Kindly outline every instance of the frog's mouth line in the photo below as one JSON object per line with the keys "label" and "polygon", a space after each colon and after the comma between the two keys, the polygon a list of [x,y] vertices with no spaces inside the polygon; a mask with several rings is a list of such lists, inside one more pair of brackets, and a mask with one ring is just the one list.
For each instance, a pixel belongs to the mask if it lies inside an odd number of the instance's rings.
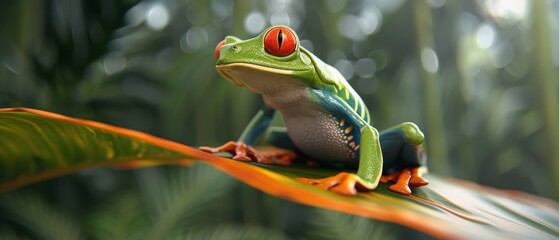
{"label": "frog's mouth line", "polygon": [[253,64],[245,63],[232,63],[226,64],[216,65],[216,69],[220,74],[234,85],[241,87],[247,87],[245,83],[233,73],[233,68],[246,68],[253,69],[259,71],[278,74],[285,75],[291,75],[295,72],[291,70],[285,70],[266,67]]}

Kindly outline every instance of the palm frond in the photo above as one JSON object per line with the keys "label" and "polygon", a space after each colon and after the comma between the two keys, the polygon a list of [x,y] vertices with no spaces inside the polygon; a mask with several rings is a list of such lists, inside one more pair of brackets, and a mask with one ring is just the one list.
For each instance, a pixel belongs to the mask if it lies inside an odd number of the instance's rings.
{"label": "palm frond", "polygon": [[171,176],[166,184],[158,187],[159,196],[156,203],[157,215],[152,221],[153,224],[147,235],[146,239],[163,239],[181,222],[196,223],[195,219],[192,218],[195,214],[203,211],[212,204],[212,201],[225,194],[227,194],[232,182],[230,177],[204,164],[199,164],[189,169],[177,169],[177,172]]}
{"label": "palm frond", "polygon": [[314,209],[314,213],[309,220],[309,228],[306,235],[311,239],[364,239],[396,239],[395,235],[390,230],[398,229],[398,227],[390,224],[369,219],[321,209]]}
{"label": "palm frond", "polygon": [[175,239],[182,239],[187,240],[191,239],[200,240],[258,240],[263,239],[274,240],[289,239],[284,235],[276,230],[266,229],[261,227],[249,225],[245,226],[224,225],[220,225],[215,227],[208,226],[194,231],[189,231],[183,235],[179,235],[175,236]]}
{"label": "palm frond", "polygon": [[80,228],[72,218],[65,214],[59,209],[55,209],[44,200],[41,196],[30,193],[11,192],[2,195],[0,198],[0,204],[1,218],[27,229],[32,233],[34,238],[45,239],[82,239]]}
{"label": "palm frond", "polygon": [[103,207],[95,210],[93,215],[90,219],[91,227],[90,231],[95,239],[130,239],[143,239],[149,225],[149,220],[145,211],[141,204],[139,196],[135,193],[127,192],[113,199]]}

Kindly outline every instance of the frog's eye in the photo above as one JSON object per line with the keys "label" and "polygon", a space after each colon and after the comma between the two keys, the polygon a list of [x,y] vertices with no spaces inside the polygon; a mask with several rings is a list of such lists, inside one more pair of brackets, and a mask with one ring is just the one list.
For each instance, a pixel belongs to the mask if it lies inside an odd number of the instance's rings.
{"label": "frog's eye", "polygon": [[296,36],[292,31],[285,27],[276,27],[267,32],[264,38],[264,46],[266,51],[271,54],[275,56],[281,57],[289,55],[295,51],[296,45]]}
{"label": "frog's eye", "polygon": [[216,60],[217,59],[219,59],[220,55],[220,48],[225,44],[225,40],[221,40],[223,41],[219,42],[215,49]]}

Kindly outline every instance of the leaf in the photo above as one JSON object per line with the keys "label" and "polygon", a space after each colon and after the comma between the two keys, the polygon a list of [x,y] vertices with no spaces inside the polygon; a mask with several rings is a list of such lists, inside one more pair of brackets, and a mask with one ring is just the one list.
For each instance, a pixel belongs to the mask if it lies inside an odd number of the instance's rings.
{"label": "leaf", "polygon": [[[164,188],[160,191],[164,197],[157,198],[164,201],[157,202],[157,214],[147,235],[146,239],[167,239],[168,232],[174,228],[180,221],[206,209],[211,201],[227,193],[231,186],[231,181],[227,181],[226,176],[222,175],[216,175],[214,171],[208,167],[196,168],[196,171],[189,171],[189,175],[182,172],[170,177],[170,183],[162,186],[157,186]],[[207,191],[211,189],[214,191]]]}
{"label": "leaf", "polygon": [[311,222],[312,226],[306,231],[310,235],[309,239],[358,239],[362,238],[367,235],[369,239],[396,239],[390,231],[386,223],[380,222],[376,222],[366,218],[361,218],[345,214],[320,209],[315,211],[315,216],[311,217],[316,221]]}
{"label": "leaf", "polygon": [[375,191],[360,194],[355,197],[345,197],[297,182],[292,177],[324,177],[334,175],[338,169],[319,168],[296,165],[290,166],[265,165],[239,162],[205,153],[190,147],[142,133],[95,122],[71,118],[38,110],[18,108],[0,110],[0,192],[53,177],[96,166],[146,166],[150,164],[167,164],[190,165],[192,161],[207,163],[252,186],[274,196],[304,204],[403,225],[423,232],[438,238],[486,238],[490,236],[497,238],[559,238],[559,206],[555,202],[523,193],[498,190],[459,180],[431,175],[427,176],[431,182],[429,186],[415,189],[412,196],[404,196],[390,192],[387,185],[381,184]]}
{"label": "leaf", "polygon": [[42,239],[83,239],[80,232],[79,228],[71,218],[52,207],[42,198],[33,194],[27,193],[12,192],[4,195],[0,200],[0,211],[2,218],[8,218],[26,228],[33,233],[35,238]]}
{"label": "leaf", "polygon": [[248,225],[244,226],[224,225],[218,225],[220,226],[212,227],[208,226],[198,229],[194,231],[189,231],[176,237],[176,239],[211,240],[256,240],[263,239],[276,240],[289,239],[281,234],[283,233],[270,230],[259,227]]}
{"label": "leaf", "polygon": [[[191,227],[201,219],[199,214],[210,207],[216,198],[220,198],[229,193],[232,181],[227,181],[228,176],[220,173],[206,164],[198,167],[189,169],[179,169],[170,173],[167,179],[158,181],[155,185],[140,183],[141,189],[150,188],[147,192],[154,193],[153,196],[142,194],[142,199],[136,194],[129,192],[116,196],[100,211],[96,211],[91,222],[93,227],[90,232],[94,234],[96,239],[168,239],[173,232],[180,232]],[[148,214],[147,209],[154,209],[153,214]],[[208,187],[216,191],[207,191]],[[150,201],[144,198],[150,198],[156,201]]]}
{"label": "leaf", "polygon": [[146,230],[149,225],[144,208],[143,210],[138,196],[133,193],[127,192],[113,198],[111,202],[106,204],[100,211],[95,212],[95,213],[91,220],[91,224],[93,228],[92,232],[95,239],[144,239],[146,232]]}

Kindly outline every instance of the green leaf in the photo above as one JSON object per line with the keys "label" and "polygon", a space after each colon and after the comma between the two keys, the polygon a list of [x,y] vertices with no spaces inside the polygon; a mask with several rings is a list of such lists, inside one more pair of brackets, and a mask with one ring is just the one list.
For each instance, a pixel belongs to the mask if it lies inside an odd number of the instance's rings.
{"label": "green leaf", "polygon": [[36,239],[83,239],[80,232],[79,228],[72,219],[67,215],[58,211],[39,196],[33,194],[27,193],[11,192],[4,195],[0,200],[0,211],[2,218],[6,218],[18,223],[23,227],[31,231]]}
{"label": "green leaf", "polygon": [[224,225],[220,225],[215,227],[209,226],[204,227],[199,229],[182,234],[176,237],[176,239],[209,240],[258,240],[262,239],[277,240],[289,239],[280,232],[270,230],[259,227],[249,225],[243,226]]}
{"label": "green leaf", "polygon": [[147,220],[146,213],[141,204],[139,197],[133,193],[127,192],[115,197],[99,211],[95,212],[91,219],[91,224],[93,229],[92,233],[95,239],[127,239],[131,240],[136,239],[144,239],[149,224]]}
{"label": "green leaf", "polygon": [[[403,225],[423,232],[438,238],[519,238],[523,239],[559,237],[559,206],[555,202],[523,193],[498,190],[459,180],[431,175],[426,176],[431,182],[430,186],[414,189],[414,195],[405,196],[390,192],[387,185],[382,184],[372,192],[359,194],[354,197],[345,197],[298,182],[293,177],[317,178],[331,176],[337,173],[338,169],[310,167],[301,165],[283,166],[239,162],[205,153],[190,147],[142,133],[94,122],[67,117],[37,110],[19,109],[0,109],[0,191],[7,191],[24,185],[91,167],[100,166],[140,167],[155,164],[174,164],[187,166],[193,162],[204,162],[268,194],[304,204]],[[174,222],[180,216],[181,202],[169,201],[167,207],[171,209],[178,209],[176,214],[161,214],[162,218],[168,218]],[[194,182],[190,187],[219,190],[220,181],[208,183]],[[163,236],[163,227],[153,236]],[[177,185],[179,189],[185,187]]]}

